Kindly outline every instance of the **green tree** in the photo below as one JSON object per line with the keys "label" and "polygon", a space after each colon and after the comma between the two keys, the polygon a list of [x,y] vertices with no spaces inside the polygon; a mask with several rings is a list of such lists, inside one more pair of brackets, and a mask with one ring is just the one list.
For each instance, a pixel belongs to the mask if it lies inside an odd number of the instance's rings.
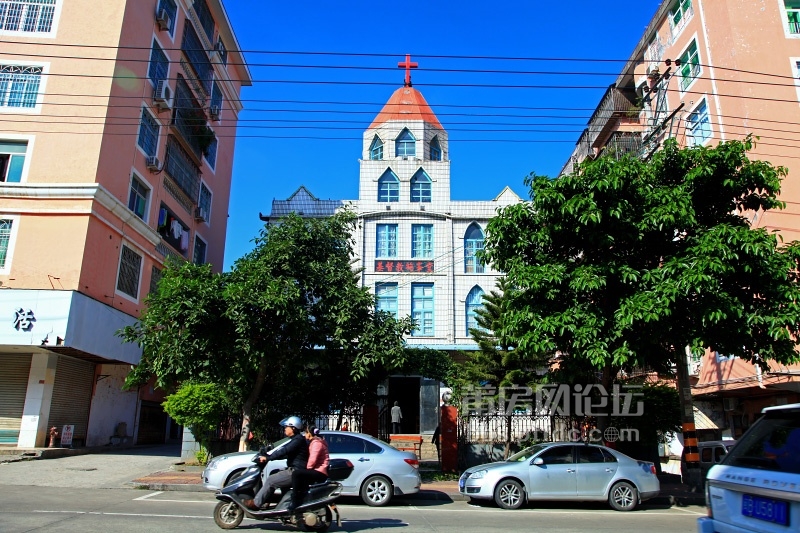
{"label": "green tree", "polygon": [[309,394],[297,387],[310,372],[325,376],[325,370],[333,368],[351,382],[364,377],[376,366],[395,367],[404,363],[403,335],[411,330],[411,319],[399,319],[374,311],[374,296],[360,285],[358,273],[352,269],[354,257],[352,234],[356,223],[355,214],[346,210],[326,219],[304,219],[293,214],[261,231],[251,252],[236,261],[230,273],[213,274],[207,265],[173,264],[166,269],[157,291],[149,296],[146,309],[136,324],[121,331],[124,340],[138,343],[144,350],[140,364],[128,375],[127,386],[142,384],[155,374],[157,386],[168,389],[180,383],[193,380],[217,385],[236,409],[240,409],[243,420],[240,449],[245,449],[254,406],[264,392],[271,399]]}
{"label": "green tree", "polygon": [[512,416],[514,408],[523,406],[508,405],[513,395],[499,393],[503,389],[510,390],[516,387],[532,386],[541,379],[537,373],[537,369],[549,367],[545,354],[531,354],[519,349],[514,340],[503,325],[514,290],[507,278],[503,277],[498,280],[496,288],[483,296],[482,306],[476,312],[477,328],[471,328],[469,332],[478,345],[479,350],[465,353],[463,375],[467,382],[473,385],[487,386],[498,392],[494,397],[495,404],[506,413],[505,458],[509,456],[511,450]]}
{"label": "green tree", "polygon": [[218,427],[220,418],[226,407],[226,399],[217,386],[212,384],[194,383],[183,383],[174,394],[167,396],[162,405],[166,413],[173,419],[180,424],[190,428],[193,434],[205,452],[209,449],[209,434]]}
{"label": "green tree", "polygon": [[649,161],[603,157],[579,166],[575,173],[553,179],[533,174],[526,181],[531,187],[531,201],[504,208],[488,225],[485,258],[506,273],[515,287],[504,332],[524,351],[560,353],[563,361],[586,361],[602,374],[601,383],[608,388],[622,366],[665,366],[673,363],[685,368],[685,346],[699,354],[709,347],[764,366],[769,359],[786,364],[798,360],[796,348],[800,325],[800,290],[798,282],[800,247],[797,243],[781,244],[776,234],[751,226],[751,217],[784,207],[777,197],[786,169],[746,157],[754,142],[750,139],[726,142],[714,147],[679,148],[672,140]]}

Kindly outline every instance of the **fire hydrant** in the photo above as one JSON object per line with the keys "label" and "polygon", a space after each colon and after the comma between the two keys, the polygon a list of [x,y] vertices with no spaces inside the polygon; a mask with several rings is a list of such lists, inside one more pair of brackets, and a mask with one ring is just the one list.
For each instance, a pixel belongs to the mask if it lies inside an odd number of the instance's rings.
{"label": "fire hydrant", "polygon": [[50,439],[48,448],[55,448],[55,442],[57,437],[58,439],[58,433],[55,426],[54,426],[50,428],[49,433]]}

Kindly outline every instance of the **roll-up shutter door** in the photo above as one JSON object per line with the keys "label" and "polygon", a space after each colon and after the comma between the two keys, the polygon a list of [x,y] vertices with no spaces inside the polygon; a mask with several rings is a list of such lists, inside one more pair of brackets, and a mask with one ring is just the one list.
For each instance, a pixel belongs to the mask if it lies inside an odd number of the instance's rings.
{"label": "roll-up shutter door", "polygon": [[0,444],[17,444],[26,395],[31,363],[31,355],[0,355]]}
{"label": "roll-up shutter door", "polygon": [[60,434],[64,425],[74,425],[73,445],[80,445],[86,442],[89,411],[95,371],[94,364],[61,356],[58,360],[48,423],[47,428],[55,426]]}

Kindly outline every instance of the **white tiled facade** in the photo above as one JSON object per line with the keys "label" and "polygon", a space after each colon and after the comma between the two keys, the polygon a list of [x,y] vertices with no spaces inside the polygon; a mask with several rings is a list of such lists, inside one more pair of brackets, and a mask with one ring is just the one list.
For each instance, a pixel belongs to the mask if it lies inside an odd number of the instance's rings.
{"label": "white tiled facade", "polygon": [[[433,284],[433,335],[418,330],[407,339],[408,344],[450,350],[469,350],[477,347],[467,333],[467,296],[477,286],[486,294],[494,289],[499,273],[486,265],[481,273],[466,273],[464,246],[466,231],[474,223],[485,233],[487,223],[499,207],[519,202],[519,198],[506,186],[495,199],[483,201],[451,201],[450,196],[450,168],[448,134],[429,120],[402,119],[375,124],[364,132],[360,164],[359,199],[336,202],[315,200],[303,187],[286,201],[274,201],[271,215],[267,220],[276,221],[278,217],[292,211],[303,214],[320,214],[319,204],[351,205],[361,221],[355,237],[360,260],[358,266],[363,268],[362,283],[375,291],[376,284],[397,284],[397,316],[412,315],[412,288],[418,284]],[[432,225],[433,249],[428,258],[412,257],[412,225]],[[397,225],[396,254],[391,257],[377,257],[377,225]],[[431,180],[430,202],[411,202],[411,179],[421,168]],[[390,169],[399,179],[399,202],[379,201],[379,179]],[[416,139],[415,156],[404,158],[395,156],[395,139],[407,128]],[[377,134],[383,144],[383,159],[370,160],[370,148]],[[431,160],[430,142],[434,137],[438,137],[442,160]],[[386,260],[395,261],[390,272],[383,262],[383,270],[379,270],[379,263]],[[404,271],[396,271],[397,261]],[[433,264],[431,273],[428,266],[431,260]],[[411,265],[414,272],[406,271]]]}

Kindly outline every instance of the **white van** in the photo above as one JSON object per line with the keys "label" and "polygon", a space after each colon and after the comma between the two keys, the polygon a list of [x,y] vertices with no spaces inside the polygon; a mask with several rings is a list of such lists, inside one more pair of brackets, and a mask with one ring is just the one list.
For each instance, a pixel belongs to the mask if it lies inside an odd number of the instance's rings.
{"label": "white van", "polygon": [[698,518],[698,533],[784,533],[800,531],[800,403],[766,408],[762,411],[763,415],[737,442],[735,446],[725,455],[720,464],[714,466],[709,470],[706,487],[706,503],[709,517]]}

